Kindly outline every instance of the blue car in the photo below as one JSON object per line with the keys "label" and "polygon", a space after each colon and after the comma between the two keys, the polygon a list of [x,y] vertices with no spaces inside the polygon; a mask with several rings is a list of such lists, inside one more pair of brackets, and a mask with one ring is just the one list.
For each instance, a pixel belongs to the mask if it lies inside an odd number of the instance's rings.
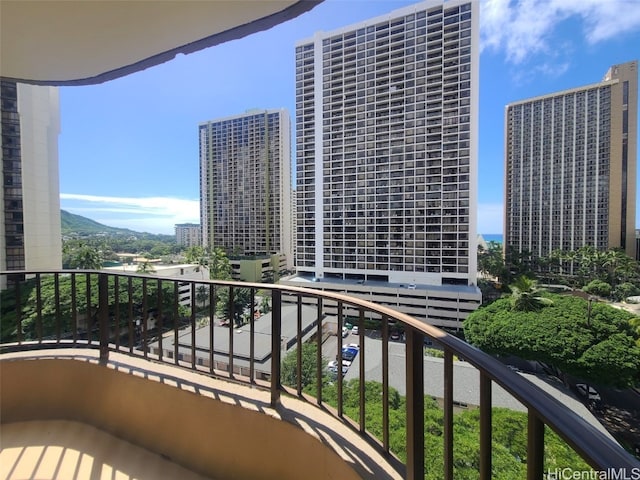
{"label": "blue car", "polygon": [[357,355],[358,353],[358,349],[354,347],[344,347],[342,350],[342,358],[348,362],[352,362]]}

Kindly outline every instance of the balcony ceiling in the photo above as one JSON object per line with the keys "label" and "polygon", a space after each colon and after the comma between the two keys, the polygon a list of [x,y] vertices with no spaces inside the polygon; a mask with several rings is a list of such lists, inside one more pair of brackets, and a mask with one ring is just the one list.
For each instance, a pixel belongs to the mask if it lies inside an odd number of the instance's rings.
{"label": "balcony ceiling", "polygon": [[180,53],[190,53],[272,27],[311,9],[321,1],[291,0],[172,0],[163,1],[143,0],[114,1],[92,0],[48,0],[42,1],[0,0],[0,76],[28,83],[54,85],[83,85],[99,83],[116,78],[168,61]]}

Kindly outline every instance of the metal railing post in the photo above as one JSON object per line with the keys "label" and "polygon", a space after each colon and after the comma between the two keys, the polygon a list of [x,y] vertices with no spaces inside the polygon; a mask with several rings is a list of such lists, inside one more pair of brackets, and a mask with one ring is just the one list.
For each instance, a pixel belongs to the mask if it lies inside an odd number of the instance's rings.
{"label": "metal railing post", "polygon": [[492,477],[492,428],[491,379],[481,371],[479,388],[480,396],[480,480],[490,480]]}
{"label": "metal railing post", "polygon": [[108,283],[108,275],[100,272],[99,277],[99,300],[98,317],[100,337],[100,356],[99,363],[105,366],[109,358],[109,306]]}
{"label": "metal railing post", "polygon": [[535,480],[543,478],[544,464],[544,432],[545,426],[533,410],[529,408],[528,415],[527,446],[527,480]]}
{"label": "metal railing post", "polygon": [[406,479],[424,480],[424,370],[423,347],[423,335],[410,327],[406,332],[406,407],[407,427],[406,446],[407,450]]}
{"label": "metal railing post", "polygon": [[444,393],[443,416],[444,463],[443,479],[448,480],[453,480],[454,464],[454,446],[453,423],[453,401],[454,403],[453,390],[454,383],[453,374],[453,354],[449,348],[444,348]]}
{"label": "metal railing post", "polygon": [[271,333],[272,337],[271,348],[271,377],[270,381],[271,401],[271,406],[274,407],[280,403],[281,383],[281,347],[282,315],[281,294],[280,290],[272,290],[272,318]]}

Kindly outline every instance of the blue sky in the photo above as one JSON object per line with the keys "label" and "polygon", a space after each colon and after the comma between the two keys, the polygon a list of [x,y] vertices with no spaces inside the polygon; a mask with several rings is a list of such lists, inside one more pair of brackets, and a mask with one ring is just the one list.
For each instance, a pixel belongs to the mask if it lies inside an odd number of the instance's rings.
{"label": "blue sky", "polygon": [[[294,129],[295,95],[294,44],[320,30],[328,31],[417,2],[400,0],[327,0],[312,11],[268,31],[185,56],[181,55],[172,61],[123,78],[95,86],[60,88],[61,130],[59,145],[61,208],[108,225],[155,233],[173,234],[174,223],[199,222],[198,123],[240,113],[252,108],[288,108]],[[502,233],[503,196],[504,106],[510,102],[600,81],[610,65],[640,58],[640,0],[481,0],[481,20],[478,233]]]}

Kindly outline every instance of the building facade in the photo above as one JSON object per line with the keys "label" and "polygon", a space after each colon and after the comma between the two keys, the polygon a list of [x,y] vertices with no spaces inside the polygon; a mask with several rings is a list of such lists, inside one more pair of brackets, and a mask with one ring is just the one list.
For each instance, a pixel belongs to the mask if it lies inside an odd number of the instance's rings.
{"label": "building facade", "polygon": [[447,315],[429,314],[425,301],[429,289],[434,287],[452,299],[462,290],[480,303],[480,293],[476,286],[477,133],[478,105],[478,4],[474,1],[427,1],[331,32],[320,32],[296,45],[297,279],[313,279],[317,287],[331,289],[332,281],[344,291],[346,284],[367,285],[368,298],[391,288],[419,298],[410,313],[442,327],[463,319],[455,301],[447,303]]}
{"label": "building facade", "polygon": [[634,61],[611,67],[599,83],[512,103],[506,107],[505,186],[505,248],[520,252],[529,252],[534,257],[548,256],[554,250],[575,250],[587,244],[601,250],[621,247],[631,258],[635,258],[636,164],[637,156],[637,102],[638,62]]}
{"label": "building facade", "polygon": [[260,257],[281,254],[285,255],[288,267],[293,268],[293,256],[291,226],[291,154],[289,113],[285,110],[260,110],[199,124],[200,152],[200,203],[203,247],[208,248],[222,247],[231,255]]}
{"label": "building facade", "polygon": [[176,240],[177,244],[183,246],[187,247],[200,246],[202,242],[201,241],[201,229],[199,224],[186,223],[184,224],[176,224],[175,227]]}
{"label": "building facade", "polygon": [[0,81],[2,145],[2,167],[3,179],[0,190],[3,206],[0,210],[0,270],[19,270],[60,269],[62,264],[61,221],[59,193],[58,140],[60,125],[58,89],[53,87],[34,86],[4,80]]}

